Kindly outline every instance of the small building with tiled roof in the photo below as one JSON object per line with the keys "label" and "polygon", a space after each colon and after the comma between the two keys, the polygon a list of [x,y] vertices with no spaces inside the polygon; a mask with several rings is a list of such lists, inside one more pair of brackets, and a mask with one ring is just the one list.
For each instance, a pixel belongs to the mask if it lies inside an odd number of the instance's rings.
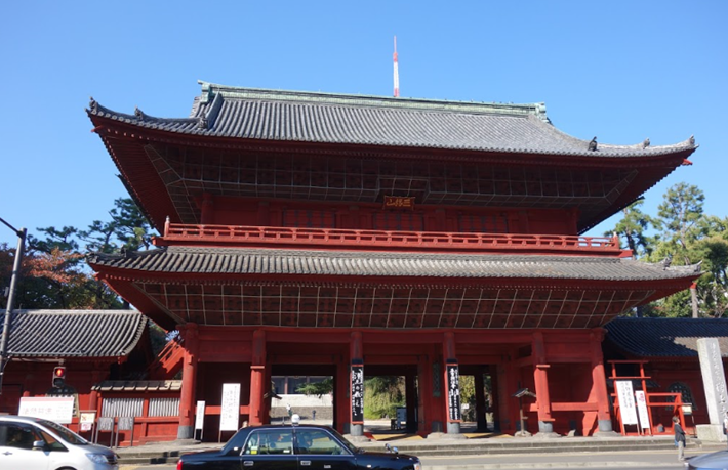
{"label": "small building with tiled roof", "polygon": [[[12,315],[8,337],[8,361],[3,375],[0,413],[17,414],[20,397],[71,396],[75,397],[74,418],[70,428],[79,432],[80,412],[95,412],[97,417],[109,416],[109,407],[119,403],[120,397],[114,395],[115,390],[105,388],[109,380],[144,372],[145,364],[152,363],[154,356],[150,348],[149,321],[145,315],[136,310],[15,310]],[[135,407],[151,400],[153,413],[157,401],[167,408],[173,405],[173,418],[176,422],[179,397],[179,386],[175,386],[175,381],[154,381],[155,387],[147,387],[135,397],[123,396],[122,402],[131,400]],[[55,367],[65,367],[65,385],[59,387],[52,381]],[[160,416],[150,420],[158,425],[166,419]],[[0,313],[0,334],[4,326],[4,313]],[[165,435],[161,428],[157,435]]]}
{"label": "small building with tiled roof", "polygon": [[[404,375],[408,429],[423,434],[460,432],[459,374],[475,376],[478,427],[485,428],[485,376],[492,378],[493,426],[514,433],[523,410],[529,417],[530,432],[569,432],[572,423],[584,435],[613,430],[601,347],[605,323],[637,307],[687,288],[701,274],[698,267],[637,262],[614,238],[581,237],[582,233],[634,202],[650,187],[689,161],[697,146],[693,137],[662,146],[646,141],[628,146],[572,137],[550,122],[543,103],[521,104],[451,101],[244,88],[202,83],[189,117],[157,118],[138,109],[129,114],[112,111],[92,99],[87,114],[135,201],[160,233],[153,251],[118,255],[90,254],[88,263],[111,288],[162,327],[179,329],[184,353],[178,437],[192,437],[195,400],[207,400],[205,435],[215,435],[223,383],[241,383],[240,421],[258,424],[270,421],[269,383],[274,375],[317,375],[334,377],[334,428],[357,435],[363,432],[362,376]],[[512,395],[523,386],[535,391],[535,403],[516,400]]]}
{"label": "small building with tiled roof", "polygon": [[[714,338],[718,341],[724,364],[728,363],[728,318],[685,318],[617,317],[604,326],[606,333],[603,347],[605,360],[617,362],[616,368],[621,376],[638,377],[636,362],[630,364],[629,361],[639,361],[643,363],[644,372],[649,377],[650,393],[681,393],[683,401],[690,404],[691,415],[685,424],[691,427],[695,424],[710,423],[709,419],[698,354],[697,341],[702,338]],[[659,407],[652,416],[653,420],[661,420],[663,425],[669,427],[672,416],[671,410]]]}

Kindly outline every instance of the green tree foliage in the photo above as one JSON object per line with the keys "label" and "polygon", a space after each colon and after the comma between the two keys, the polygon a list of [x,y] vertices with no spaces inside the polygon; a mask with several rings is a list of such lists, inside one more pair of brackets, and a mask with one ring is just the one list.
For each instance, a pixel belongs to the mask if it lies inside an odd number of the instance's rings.
{"label": "green tree foliage", "polygon": [[365,379],[364,384],[365,388],[364,395],[364,411],[366,419],[380,419],[388,416],[391,418],[396,416],[396,408],[405,406],[405,382],[403,377],[391,376],[393,377],[374,377]]}
{"label": "green tree foliage", "polygon": [[605,232],[605,236],[610,237],[615,233],[624,240],[637,259],[645,255],[649,255],[652,249],[649,238],[645,233],[650,227],[655,225],[655,221],[649,215],[645,214],[641,210],[644,200],[640,200],[622,210],[623,217],[617,223],[613,231]]}
{"label": "green tree foliage", "polygon": [[[83,258],[86,251],[98,251],[109,253],[150,247],[151,227],[131,199],[117,199],[109,213],[111,221],[93,221],[85,231],[67,226],[60,229],[51,226],[37,229],[41,239],[29,234],[26,245],[20,279],[17,287],[15,308],[34,309],[102,309],[121,308],[125,306],[121,299],[103,283],[94,279]],[[15,249],[3,244],[0,248],[0,289],[9,285]],[[0,300],[4,305],[6,298]]]}
{"label": "green tree foliage", "polygon": [[328,377],[319,382],[313,382],[297,385],[296,390],[297,392],[306,394],[307,395],[314,395],[320,398],[322,396],[333,392],[334,384],[332,377]]}
{"label": "green tree foliage", "polygon": [[722,317],[728,307],[728,280],[726,276],[726,268],[728,264],[728,219],[705,215],[703,211],[704,194],[697,186],[684,183],[678,183],[667,190],[658,209],[658,216],[654,220],[654,224],[660,232],[652,240],[652,247],[649,259],[656,263],[670,258],[673,265],[684,265],[700,263],[700,268],[703,272],[696,284],[694,299],[689,291],[683,291],[653,303],[644,310],[647,315],[675,317]]}

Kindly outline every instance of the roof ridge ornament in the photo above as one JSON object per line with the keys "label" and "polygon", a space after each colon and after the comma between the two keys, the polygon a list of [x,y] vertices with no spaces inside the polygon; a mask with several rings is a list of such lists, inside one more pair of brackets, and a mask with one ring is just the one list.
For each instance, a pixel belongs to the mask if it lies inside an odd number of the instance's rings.
{"label": "roof ridge ornament", "polygon": [[650,140],[651,139],[647,138],[642,142],[642,148],[646,148],[646,147],[650,146]]}
{"label": "roof ridge ornament", "polygon": [[595,136],[589,143],[589,148],[588,146],[589,151],[594,152],[598,151],[597,137]]}
{"label": "roof ridge ornament", "polygon": [[136,105],[135,107],[134,114],[136,118],[140,121],[144,121],[146,116]]}
{"label": "roof ridge ornament", "polygon": [[96,113],[98,110],[98,106],[99,106],[96,100],[91,96],[89,98],[89,108],[92,113]]}

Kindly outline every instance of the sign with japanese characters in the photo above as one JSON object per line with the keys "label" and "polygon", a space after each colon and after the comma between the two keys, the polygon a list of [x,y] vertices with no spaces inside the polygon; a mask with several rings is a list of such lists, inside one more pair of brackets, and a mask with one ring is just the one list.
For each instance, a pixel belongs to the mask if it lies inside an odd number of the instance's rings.
{"label": "sign with japanese characters", "polygon": [[79,427],[80,431],[88,431],[92,430],[93,424],[95,420],[96,415],[96,411],[85,411],[80,413],[79,423]]}
{"label": "sign with japanese characters", "polygon": [[219,431],[237,431],[239,422],[240,410],[240,383],[225,383],[223,386]]}
{"label": "sign with japanese characters", "polygon": [[449,402],[448,406],[449,412],[448,420],[452,422],[461,420],[461,408],[459,384],[459,379],[458,366],[453,364],[449,364],[446,366],[447,376],[448,398]]}
{"label": "sign with japanese characters", "polygon": [[615,381],[615,388],[616,386],[621,421],[623,425],[638,425],[638,419],[636,410],[635,397],[631,381]]}
{"label": "sign with japanese characters", "polygon": [[41,418],[61,424],[68,424],[72,423],[74,408],[74,397],[21,397],[18,415]]}
{"label": "sign with japanese characters", "polygon": [[414,201],[415,197],[404,197],[388,196],[384,196],[383,207],[385,209],[406,209],[413,210],[415,202]]}
{"label": "sign with japanese characters", "polygon": [[198,400],[197,403],[196,411],[195,430],[199,430],[203,429],[203,425],[205,412],[205,400]]}
{"label": "sign with japanese characters", "polygon": [[363,365],[352,365],[351,371],[351,388],[352,410],[352,423],[359,424],[363,423],[364,419],[364,406],[363,402],[364,390],[364,384]]}
{"label": "sign with japanese characters", "polygon": [[646,401],[646,396],[644,391],[640,390],[635,391],[636,400],[639,419],[641,426],[641,428],[646,429],[650,428],[650,423]]}

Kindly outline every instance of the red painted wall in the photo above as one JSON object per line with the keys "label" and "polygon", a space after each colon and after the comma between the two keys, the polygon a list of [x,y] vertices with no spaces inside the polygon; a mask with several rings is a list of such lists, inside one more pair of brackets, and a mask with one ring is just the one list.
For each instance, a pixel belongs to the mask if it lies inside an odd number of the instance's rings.
{"label": "red painted wall", "polygon": [[275,200],[263,201],[252,199],[217,197],[211,207],[213,214],[208,223],[227,225],[248,225],[289,226],[319,228],[345,228],[391,230],[412,230],[503,233],[536,233],[543,234],[576,235],[576,219],[571,211],[565,210],[476,208],[429,206],[415,206],[414,210],[383,210],[380,204],[364,204],[303,202],[299,203]]}

